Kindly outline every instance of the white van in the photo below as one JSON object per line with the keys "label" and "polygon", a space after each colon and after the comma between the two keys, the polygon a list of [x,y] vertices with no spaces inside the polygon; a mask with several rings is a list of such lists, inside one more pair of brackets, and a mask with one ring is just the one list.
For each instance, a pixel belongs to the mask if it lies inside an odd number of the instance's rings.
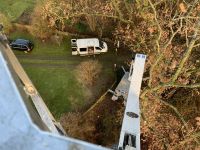
{"label": "white van", "polygon": [[107,52],[108,50],[107,44],[105,42],[98,40],[100,39],[94,38],[88,38],[84,39],[71,39],[72,55],[81,55],[79,56],[91,55],[103,53]]}

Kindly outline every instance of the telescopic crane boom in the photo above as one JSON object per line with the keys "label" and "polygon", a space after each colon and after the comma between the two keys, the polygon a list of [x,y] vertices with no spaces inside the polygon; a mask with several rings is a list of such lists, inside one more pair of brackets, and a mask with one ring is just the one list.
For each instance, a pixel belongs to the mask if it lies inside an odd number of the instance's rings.
{"label": "telescopic crane boom", "polygon": [[56,122],[55,118],[53,116],[44,102],[42,98],[32,82],[31,81],[28,76],[24,70],[13,52],[10,47],[9,47],[7,38],[4,33],[0,31],[0,41],[4,46],[5,48],[3,49],[11,64],[14,70],[24,85],[24,89],[25,91],[30,97],[41,118],[45,124],[52,133],[59,134],[64,134],[65,136],[65,132],[60,123]]}

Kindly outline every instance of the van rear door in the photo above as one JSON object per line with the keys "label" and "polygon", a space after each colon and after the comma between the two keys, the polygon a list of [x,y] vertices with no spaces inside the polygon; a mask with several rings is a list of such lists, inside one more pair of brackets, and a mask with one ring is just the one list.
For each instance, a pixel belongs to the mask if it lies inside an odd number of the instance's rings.
{"label": "van rear door", "polygon": [[93,55],[94,53],[94,47],[90,46],[89,48],[88,46],[88,53],[89,55]]}

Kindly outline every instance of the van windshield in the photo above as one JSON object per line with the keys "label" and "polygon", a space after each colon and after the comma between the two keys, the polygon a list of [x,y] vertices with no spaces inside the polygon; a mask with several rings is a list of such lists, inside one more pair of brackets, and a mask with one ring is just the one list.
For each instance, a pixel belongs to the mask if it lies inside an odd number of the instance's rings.
{"label": "van windshield", "polygon": [[102,49],[104,48],[104,42],[103,41],[99,41],[99,44]]}

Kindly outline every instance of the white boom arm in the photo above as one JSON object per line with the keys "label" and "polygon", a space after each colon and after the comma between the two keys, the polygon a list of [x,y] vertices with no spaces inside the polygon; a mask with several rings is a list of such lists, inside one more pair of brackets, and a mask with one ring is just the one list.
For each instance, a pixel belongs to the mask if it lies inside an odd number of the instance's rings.
{"label": "white boom arm", "polygon": [[[44,102],[40,95],[36,89],[33,84],[24,70],[13,52],[10,48],[6,41],[2,41],[3,45],[5,46],[4,51],[4,52],[7,56],[13,68],[20,79],[24,85],[24,88],[26,92],[31,98],[41,118],[45,124],[52,133],[59,134],[58,130],[57,128],[65,134],[65,132],[59,123],[57,123],[55,119]],[[0,32],[0,41],[1,43],[1,39],[6,39],[6,36]]]}
{"label": "white boom arm", "polygon": [[140,114],[139,101],[139,97],[141,86],[144,69],[145,62],[146,58],[146,55],[140,54],[136,54],[135,58],[134,67],[130,67],[134,69],[130,71],[130,76],[129,78],[130,82],[130,86],[127,101],[124,115],[122,127],[120,135],[120,138],[118,148],[120,150],[140,150]]}

